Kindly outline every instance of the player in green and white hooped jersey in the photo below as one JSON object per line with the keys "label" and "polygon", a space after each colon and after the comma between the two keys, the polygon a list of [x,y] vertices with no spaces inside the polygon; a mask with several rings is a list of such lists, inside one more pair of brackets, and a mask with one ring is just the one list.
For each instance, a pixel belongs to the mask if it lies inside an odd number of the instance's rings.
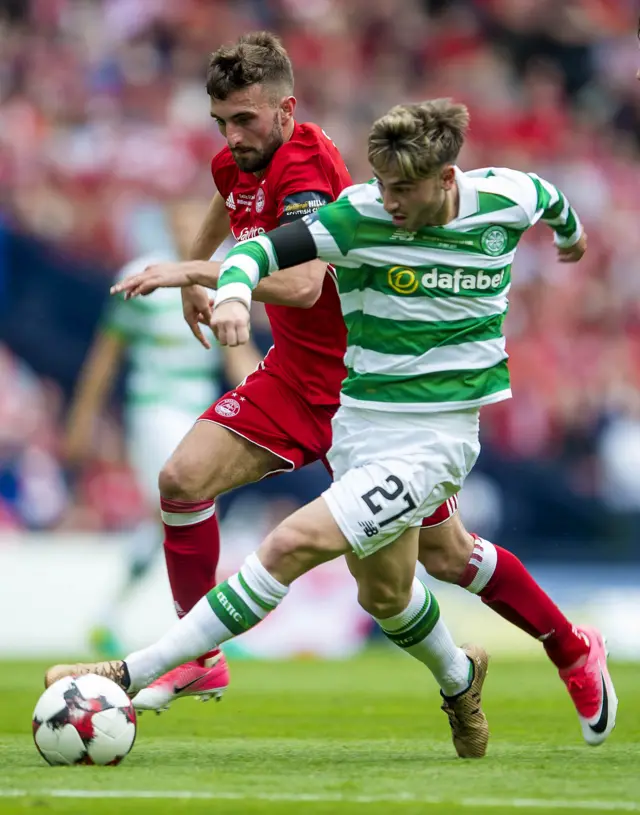
{"label": "player in green and white hooped jersey", "polygon": [[[135,690],[169,668],[253,627],[283,600],[292,581],[316,565],[345,553],[358,584],[358,598],[391,640],[431,668],[442,689],[459,756],[483,756],[489,732],[479,701],[488,658],[480,648],[456,649],[438,613],[436,600],[414,576],[420,520],[459,490],[478,453],[478,406],[509,395],[500,325],[505,308],[514,229],[521,231],[536,219],[535,206],[520,212],[525,184],[512,183],[493,198],[493,209],[506,211],[488,216],[476,179],[467,179],[454,166],[467,122],[466,108],[431,103],[394,112],[373,125],[369,153],[383,190],[361,184],[311,218],[243,244],[223,263],[212,326],[222,344],[235,345],[248,341],[250,292],[263,275],[317,256],[336,264],[348,332],[347,371],[340,408],[333,422],[333,446],[329,454],[336,480],[325,494],[284,521],[246,561],[239,573],[215,588],[157,643],[118,662],[78,666],[56,666],[47,673],[47,684],[68,673],[90,671],[109,676]],[[561,228],[567,230],[571,221],[563,209]],[[533,198],[537,201],[536,180],[528,179]],[[378,141],[387,144],[377,155]]]}
{"label": "player in green and white hooped jersey", "polygon": [[[154,512],[158,496],[158,475],[165,462],[192,426],[195,418],[220,395],[223,367],[238,382],[255,367],[259,355],[251,349],[232,357],[217,345],[209,351],[194,342],[184,321],[181,297],[178,291],[162,290],[152,297],[111,300],[99,327],[81,374],[68,417],[65,445],[67,462],[75,466],[81,465],[91,456],[94,426],[109,396],[109,391],[126,357],[129,367],[125,387],[124,419],[127,455],[148,508],[149,516],[133,533],[126,551],[126,571],[122,584],[107,602],[91,635],[93,647],[105,657],[120,652],[115,630],[119,610],[147,573],[161,547],[163,537],[160,523]],[[167,229],[157,240],[168,243],[164,250],[142,256],[125,265],[117,277],[122,279],[159,262],[177,260],[187,249],[193,227],[201,218],[200,206],[193,202],[172,205],[168,212]],[[230,240],[216,256],[223,257],[234,242]]]}
{"label": "player in green and white hooped jersey", "polygon": [[[248,335],[247,305],[249,292],[261,277],[281,267],[317,257],[335,264],[348,334],[346,360],[348,375],[342,386],[341,409],[334,420],[333,448],[328,456],[338,480],[324,497],[334,518],[357,553],[372,551],[357,530],[363,515],[342,484],[362,481],[362,471],[389,459],[390,478],[360,496],[372,509],[366,533],[375,539],[385,531],[395,534],[407,517],[384,513],[379,497],[429,496],[441,500],[460,487],[477,454],[478,442],[464,435],[480,406],[508,398],[511,394],[502,324],[507,310],[512,262],[520,235],[540,218],[553,229],[560,261],[575,262],[583,256],[587,240],[577,216],[559,189],[535,175],[499,168],[462,173],[453,163],[461,142],[456,121],[467,117],[464,109],[441,100],[423,105],[399,107],[374,125],[369,142],[369,157],[377,179],[344,191],[339,201],[323,209],[290,232],[276,232],[233,251],[221,269],[214,325],[221,343],[243,342]],[[602,635],[593,628],[575,632],[589,645],[586,655],[560,673],[576,707],[584,738],[592,746],[603,742],[615,726],[617,699],[608,669]],[[450,162],[433,161],[433,153],[449,151]],[[401,477],[402,468],[415,454],[423,459],[404,469],[407,479]],[[402,465],[397,461],[404,434],[407,440]],[[395,425],[400,437],[391,437]]]}

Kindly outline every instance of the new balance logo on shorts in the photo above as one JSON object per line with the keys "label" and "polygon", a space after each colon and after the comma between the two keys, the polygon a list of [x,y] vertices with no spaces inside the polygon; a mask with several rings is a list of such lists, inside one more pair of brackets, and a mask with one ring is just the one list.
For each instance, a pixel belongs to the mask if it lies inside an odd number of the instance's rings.
{"label": "new balance logo on shorts", "polygon": [[370,521],[366,521],[364,522],[360,521],[359,524],[368,538],[372,538],[379,533],[379,529],[378,525]]}

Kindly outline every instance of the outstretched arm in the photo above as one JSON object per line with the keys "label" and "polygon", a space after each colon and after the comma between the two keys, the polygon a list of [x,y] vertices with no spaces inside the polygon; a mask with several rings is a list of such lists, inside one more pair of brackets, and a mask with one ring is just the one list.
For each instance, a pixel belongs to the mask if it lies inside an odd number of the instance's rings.
{"label": "outstretched arm", "polygon": [[[181,288],[189,286],[201,286],[210,289],[217,289],[221,263],[217,261],[194,260],[180,263],[163,263],[147,267],[143,272],[124,279],[111,287],[111,294],[124,293],[125,299],[150,294],[159,288]],[[254,300],[270,304],[309,308],[314,305],[320,295],[326,270],[326,263],[319,261],[313,261],[283,271],[261,280],[254,293]]]}

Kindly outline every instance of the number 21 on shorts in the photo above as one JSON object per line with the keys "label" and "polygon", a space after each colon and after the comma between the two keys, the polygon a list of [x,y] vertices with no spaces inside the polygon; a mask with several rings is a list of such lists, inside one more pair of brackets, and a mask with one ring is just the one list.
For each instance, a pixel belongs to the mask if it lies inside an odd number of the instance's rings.
{"label": "number 21 on shorts", "polygon": [[[398,519],[406,512],[416,509],[416,505],[413,499],[402,480],[396,476],[390,475],[384,481],[385,486],[377,485],[360,496],[373,515],[378,526],[382,528]],[[389,507],[391,503],[395,504]],[[380,499],[384,499],[382,503]]]}

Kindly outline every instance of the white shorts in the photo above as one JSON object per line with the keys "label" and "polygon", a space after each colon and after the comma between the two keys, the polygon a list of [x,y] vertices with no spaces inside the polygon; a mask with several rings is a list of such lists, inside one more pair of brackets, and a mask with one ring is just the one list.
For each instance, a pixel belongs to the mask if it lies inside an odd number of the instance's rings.
{"label": "white shorts", "polygon": [[160,471],[178,445],[194,424],[197,413],[165,405],[142,405],[128,408],[126,414],[127,450],[130,463],[134,471],[137,482],[150,506],[157,507],[159,500],[158,479]]}
{"label": "white shorts", "polygon": [[334,483],[322,494],[336,522],[358,557],[363,558],[394,541],[409,527],[421,525],[423,518],[431,515],[436,509],[459,491],[476,461],[480,451],[479,432],[479,409],[473,409],[436,413],[393,413],[341,406],[332,421],[333,443],[327,457],[334,474]]}

